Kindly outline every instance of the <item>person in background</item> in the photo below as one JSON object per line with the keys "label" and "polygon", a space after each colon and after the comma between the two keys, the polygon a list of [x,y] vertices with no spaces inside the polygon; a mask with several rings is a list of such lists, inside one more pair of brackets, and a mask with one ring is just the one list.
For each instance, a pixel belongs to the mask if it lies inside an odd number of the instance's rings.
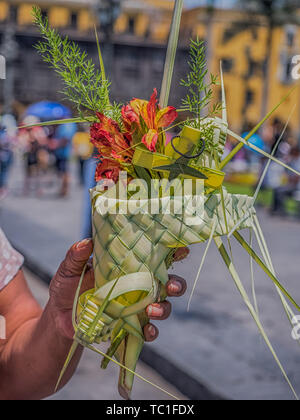
{"label": "person in background", "polygon": [[9,170],[12,164],[13,158],[13,154],[11,142],[9,137],[5,131],[4,127],[0,125],[0,199],[2,199],[6,196],[8,189],[7,185],[8,183],[8,176]]}
{"label": "person in background", "polygon": [[[29,289],[22,269],[23,257],[11,247],[2,230],[0,228],[0,313],[6,325],[5,338],[0,335],[0,400],[31,400],[42,399],[53,394],[59,376],[73,341],[74,331],[72,323],[72,307],[80,277],[84,267],[87,263],[93,250],[92,240],[87,239],[72,246],[58,270],[51,283],[48,304],[43,311]],[[167,301],[149,305],[146,311],[149,319],[156,320],[164,320],[168,318],[171,312],[171,304]],[[166,286],[167,296],[178,297],[185,293],[187,286],[184,280],[176,276],[171,276]],[[80,346],[75,354],[64,376],[61,387],[69,381],[75,371],[83,351]],[[154,341],[158,335],[158,328],[149,322],[144,329],[144,334],[146,341]],[[85,275],[82,292],[94,288],[94,274],[90,266]],[[181,260],[187,255],[186,250],[180,251]]]}
{"label": "person in background", "polygon": [[77,124],[63,124],[58,126],[55,130],[52,141],[52,144],[54,144],[54,148],[53,152],[56,160],[56,167],[59,177],[61,181],[61,189],[59,195],[62,197],[66,197],[69,192],[69,161],[71,157],[72,149],[72,140],[77,131]]}
{"label": "person in background", "polygon": [[[256,172],[260,172],[261,160],[261,156],[258,152],[252,151],[254,150],[247,146],[245,146],[246,154],[246,158],[250,165],[250,170],[252,170]],[[264,151],[266,149],[264,141],[261,136],[257,133],[254,133],[248,141],[251,144]],[[253,124],[247,123],[244,128],[242,135],[243,138],[246,138],[248,136],[252,129],[255,125]]]}
{"label": "person in background", "polygon": [[[24,190],[24,195],[28,194],[32,187],[36,190],[37,194],[41,193],[40,189],[39,168],[39,164],[41,156],[44,150],[47,150],[47,136],[45,130],[41,127],[34,127],[32,128],[28,128],[20,129],[18,133],[18,137],[19,145],[23,148],[24,152],[25,167]],[[37,124],[39,122],[38,118],[31,116],[27,116],[21,123],[22,126]]]}
{"label": "person in background", "polygon": [[[286,175],[287,181],[286,185],[281,185],[274,189],[274,196],[272,210],[272,215],[279,215],[284,216],[286,215],[284,206],[286,198],[293,197],[300,191],[300,177],[293,173],[287,171]],[[292,168],[300,172],[300,150],[298,146],[291,149],[288,163]]]}
{"label": "person in background", "polygon": [[91,158],[93,151],[93,146],[90,140],[90,134],[88,125],[84,125],[82,124],[79,128],[79,130],[74,136],[72,141],[74,152],[78,162],[78,167],[79,181],[81,185],[84,185],[85,171],[85,165],[87,161]]}
{"label": "person in background", "polygon": [[13,149],[16,142],[17,136],[16,137],[17,127],[16,120],[14,116],[10,114],[6,114],[1,117],[0,124],[0,199],[5,197],[7,193],[8,189],[8,178],[9,172],[13,162]]}
{"label": "person in background", "polygon": [[[234,156],[234,157],[228,166],[229,171],[233,173],[241,173],[246,172],[248,168],[247,157],[246,151],[244,147]],[[238,142],[234,139],[230,137],[226,143],[224,150],[224,154],[223,158],[224,158],[237,146]]]}

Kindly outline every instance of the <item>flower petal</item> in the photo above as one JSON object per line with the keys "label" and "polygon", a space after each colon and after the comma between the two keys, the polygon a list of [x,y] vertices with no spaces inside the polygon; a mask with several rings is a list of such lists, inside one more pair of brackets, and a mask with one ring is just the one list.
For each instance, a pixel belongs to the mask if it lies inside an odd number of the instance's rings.
{"label": "flower petal", "polygon": [[149,123],[147,124],[149,129],[150,128],[152,129],[156,128],[155,125],[155,120],[157,108],[157,91],[155,88],[154,91],[147,106],[147,115]]}
{"label": "flower petal", "polygon": [[114,160],[104,159],[103,161],[98,164],[95,177],[96,182],[98,182],[104,179],[111,179],[115,182],[117,182],[119,178],[119,173],[121,169],[120,163]]}
{"label": "flower petal", "polygon": [[157,114],[155,120],[156,126],[159,128],[165,128],[171,125],[176,119],[178,115],[176,108],[170,106],[170,107],[165,108],[160,110]]}
{"label": "flower petal", "polygon": [[152,129],[143,137],[142,141],[151,152],[156,152],[156,148],[155,147],[158,140],[158,138],[159,134],[158,134],[157,130]]}
{"label": "flower petal", "polygon": [[124,105],[122,109],[122,119],[125,127],[127,131],[132,131],[132,126],[134,123],[139,124],[139,116],[131,106],[132,105]]}

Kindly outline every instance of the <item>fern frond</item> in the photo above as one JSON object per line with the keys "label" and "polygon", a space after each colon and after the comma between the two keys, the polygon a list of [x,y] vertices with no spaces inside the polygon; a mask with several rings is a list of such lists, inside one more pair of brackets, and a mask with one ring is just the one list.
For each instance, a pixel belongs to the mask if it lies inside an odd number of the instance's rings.
{"label": "fern frond", "polygon": [[119,105],[115,103],[111,104],[109,99],[110,87],[110,82],[104,77],[102,72],[96,68],[91,59],[88,59],[86,51],[81,51],[79,46],[74,42],[70,41],[68,37],[62,38],[56,30],[50,27],[48,18],[43,18],[40,7],[33,7],[33,13],[34,21],[42,36],[43,41],[39,42],[35,47],[46,63],[59,75],[63,82],[64,87],[61,93],[74,104],[77,109],[80,116],[84,116],[87,111],[98,112],[102,113],[110,117],[114,116],[115,120],[120,120],[121,111]]}

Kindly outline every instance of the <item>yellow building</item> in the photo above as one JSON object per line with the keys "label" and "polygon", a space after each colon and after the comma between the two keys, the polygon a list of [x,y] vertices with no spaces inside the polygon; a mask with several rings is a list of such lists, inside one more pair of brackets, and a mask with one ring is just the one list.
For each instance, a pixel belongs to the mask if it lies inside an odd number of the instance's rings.
{"label": "yellow building", "polygon": [[[255,20],[244,13],[230,10],[219,10],[209,13],[205,7],[189,10],[185,10],[182,21],[181,45],[187,47],[190,38],[198,36],[207,41],[208,51],[208,63],[211,72],[218,74],[220,59],[223,63],[231,127],[239,131],[245,122],[255,123],[260,120],[263,112],[271,109],[291,88],[295,82],[291,77],[291,58],[300,54],[300,28],[289,25],[277,27],[272,31],[271,44],[268,43],[268,28],[266,20],[261,16],[255,16]],[[122,10],[114,26],[115,38],[125,44],[166,45],[171,21],[173,2],[168,0],[142,0],[138,1],[124,0]],[[67,1],[51,0],[38,0],[33,2],[40,5],[44,13],[48,15],[51,25],[58,28],[69,30],[71,35],[79,34],[81,38],[93,36],[93,27],[96,17],[95,10],[96,0],[71,0]],[[6,22],[10,13],[20,29],[30,27],[32,23],[31,11],[32,3],[26,0],[0,0],[0,26]],[[300,127],[300,95],[298,90],[274,113],[285,122],[295,104],[296,107],[291,118],[291,127],[298,132]],[[266,62],[269,62],[269,76],[267,81],[265,75]]]}

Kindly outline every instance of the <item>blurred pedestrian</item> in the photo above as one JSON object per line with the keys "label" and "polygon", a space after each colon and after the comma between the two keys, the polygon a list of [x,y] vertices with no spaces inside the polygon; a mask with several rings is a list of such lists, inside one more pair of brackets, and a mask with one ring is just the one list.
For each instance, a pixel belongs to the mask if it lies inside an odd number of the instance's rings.
{"label": "blurred pedestrian", "polygon": [[[24,193],[25,195],[29,193],[32,188],[40,195],[41,194],[40,183],[40,170],[44,170],[47,163],[48,150],[47,143],[47,136],[45,130],[41,127],[33,127],[31,128],[24,128],[19,130],[18,139],[24,150],[25,171],[24,188]],[[37,124],[39,121],[36,117],[28,116],[22,121],[22,126]]]}
{"label": "blurred pedestrian", "polygon": [[79,181],[81,185],[84,185],[84,179],[85,165],[87,161],[91,158],[93,151],[93,146],[90,140],[90,136],[89,127],[83,125],[79,127],[79,131],[74,136],[72,141],[73,145],[74,153],[78,163],[78,169]]}
{"label": "blurred pedestrian", "polygon": [[56,161],[56,167],[58,175],[61,181],[61,189],[59,195],[62,197],[66,197],[69,192],[69,161],[71,157],[72,151],[72,140],[77,131],[77,124],[63,124],[58,126],[57,125],[53,138],[55,146],[54,150],[54,154]]}
{"label": "blurred pedestrian", "polygon": [[[260,153],[255,151],[248,146],[245,146],[246,156],[246,158],[250,166],[249,170],[258,173],[260,172],[261,162],[261,155]],[[262,137],[257,133],[254,133],[248,141],[251,144],[264,151],[266,149],[264,141]],[[244,127],[243,134],[242,132],[242,137],[245,138],[248,136],[252,129],[255,125],[250,123],[246,123]]]}
{"label": "blurred pedestrian", "polygon": [[[277,215],[286,216],[285,207],[285,202],[287,198],[294,198],[299,195],[300,187],[300,177],[293,173],[289,172],[286,174],[287,178],[287,183],[274,189],[274,196],[272,210],[272,214]],[[291,151],[290,155],[289,164],[292,168],[300,172],[300,150],[298,147],[294,147]]]}
{"label": "blurred pedestrian", "polygon": [[5,197],[7,193],[8,189],[8,179],[9,171],[12,165],[13,161],[13,148],[16,138],[16,122],[15,118],[11,115],[5,115],[1,117],[0,128],[0,199]]}

